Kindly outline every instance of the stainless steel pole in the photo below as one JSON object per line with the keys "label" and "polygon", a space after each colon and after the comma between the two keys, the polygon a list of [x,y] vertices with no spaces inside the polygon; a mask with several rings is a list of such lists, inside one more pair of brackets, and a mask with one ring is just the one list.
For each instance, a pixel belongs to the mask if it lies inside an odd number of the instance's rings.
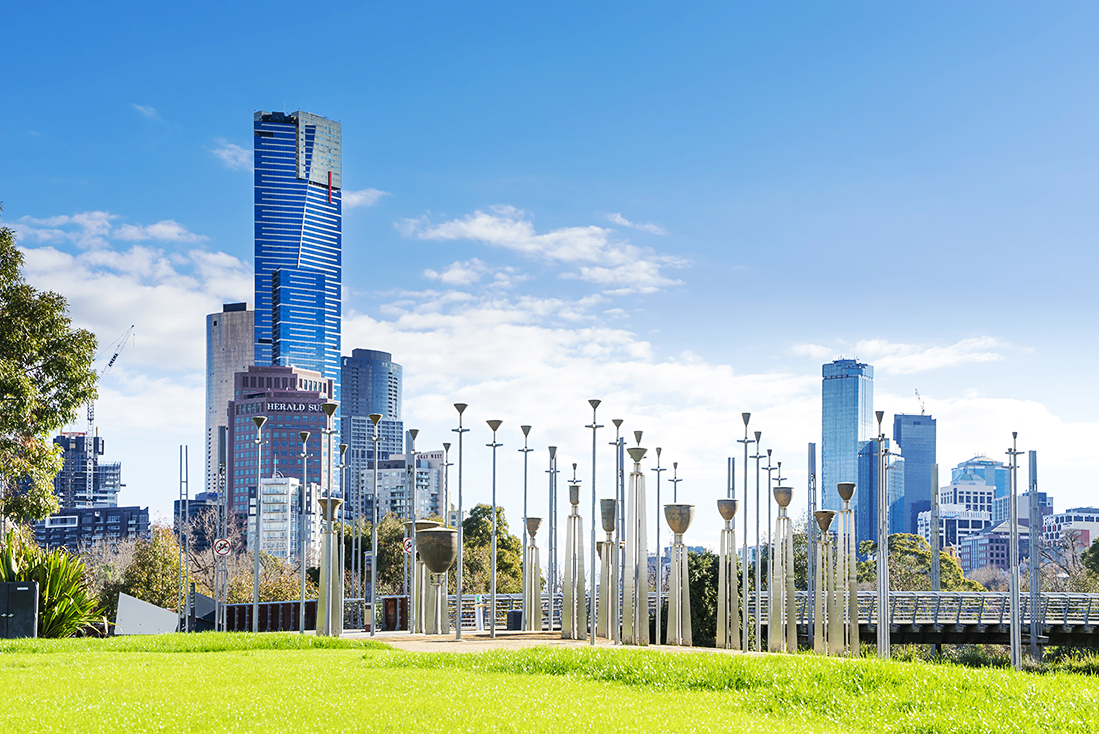
{"label": "stainless steel pole", "polygon": [[454,405],[459,415],[459,427],[451,430],[458,433],[458,445],[459,449],[458,464],[458,504],[457,515],[458,545],[458,557],[456,577],[456,640],[461,640],[463,603],[462,599],[463,591],[464,543],[463,488],[463,434],[470,430],[463,427],[462,416],[468,405],[463,403],[455,403]]}
{"label": "stainless steel pole", "polygon": [[819,528],[814,518],[817,510],[816,457],[816,445],[813,441],[808,444],[807,482],[808,502],[807,531],[807,585],[809,601],[807,605],[808,612],[807,619],[808,646],[816,650],[816,607],[814,602],[816,589],[817,547],[817,537]]}
{"label": "stainless steel pole", "polygon": [[655,628],[656,632],[654,644],[661,645],[662,609],[663,604],[662,593],[662,548],[660,542],[660,533],[662,512],[661,497],[661,474],[668,469],[661,467],[660,462],[662,447],[656,447],[657,465],[654,470],[657,474],[656,483],[656,547],[657,551],[656,564],[656,587],[657,595]]}
{"label": "stainless steel pole", "polygon": [[[523,453],[524,478],[523,485],[523,543],[522,566],[524,574],[528,573],[528,533],[527,528],[528,506],[528,463],[529,453],[534,450],[529,448],[528,439],[531,426],[525,424],[521,427],[524,437],[524,447],[518,451]],[[531,612],[527,606],[528,594],[524,594],[522,610],[522,629],[527,629],[527,620]],[[528,579],[524,579],[524,589],[530,588]],[[537,575],[541,570],[533,568],[533,572]]]}
{"label": "stainless steel pole", "polygon": [[756,529],[754,581],[755,603],[755,618],[756,652],[762,652],[762,633],[761,550],[761,542],[760,522],[761,518],[760,499],[760,461],[763,457],[760,450],[761,431],[755,431],[756,454],[752,457],[756,463],[756,494],[755,511]]}
{"label": "stainless steel pole", "polygon": [[877,640],[878,655],[882,659],[889,659],[891,655],[890,643],[891,623],[891,612],[889,595],[888,536],[888,498],[885,436],[882,429],[883,411],[875,411],[878,427],[877,453],[878,465],[877,500],[878,504],[877,521],[877,587],[878,609]]}
{"label": "stainless steel pole", "polygon": [[376,606],[378,581],[377,574],[379,503],[380,492],[378,483],[379,447],[380,440],[378,423],[382,418],[381,414],[374,413],[368,416],[373,424],[373,432],[372,441],[374,446],[373,455],[372,524],[371,569],[370,583],[371,593],[370,613],[371,617],[370,628],[370,635],[374,637],[378,618],[378,611]]}
{"label": "stainless steel pole", "polygon": [[1010,606],[1011,618],[1010,643],[1011,661],[1014,668],[1018,670],[1022,669],[1021,638],[1019,544],[1018,515],[1017,472],[1018,465],[1017,456],[1023,452],[1017,451],[1017,432],[1012,432],[1013,443],[1008,452],[1010,459],[1010,508],[1009,512],[1010,532],[1009,537],[1010,569]]}
{"label": "stainless steel pole", "polygon": [[497,592],[497,517],[496,484],[497,467],[496,460],[497,448],[503,445],[496,441],[496,433],[502,422],[501,420],[490,420],[486,422],[492,431],[492,443],[487,445],[492,448],[492,483],[491,487],[492,509],[492,539],[490,559],[491,566],[490,573],[490,638],[496,638]]}
{"label": "stainless steel pole", "polygon": [[1039,631],[1043,616],[1040,609],[1039,545],[1041,541],[1042,520],[1039,503],[1036,450],[1029,450],[1028,519],[1029,600],[1030,630],[1030,656],[1036,662],[1041,662],[1042,652],[1038,643]]}
{"label": "stainless steel pole", "polygon": [[747,517],[748,499],[748,474],[749,444],[754,442],[748,436],[748,426],[751,416],[750,412],[743,412],[742,417],[745,430],[744,439],[737,441],[744,444],[743,481],[743,489],[742,516],[744,520],[742,535],[741,582],[742,606],[741,620],[742,630],[742,650],[746,652],[749,650],[748,593],[748,525]]}
{"label": "stainless steel pole", "polygon": [[300,595],[299,612],[299,634],[305,634],[306,574],[307,557],[306,552],[306,515],[308,500],[307,465],[308,459],[307,442],[311,433],[307,431],[300,431],[299,436],[302,443],[301,459],[303,464],[302,471],[302,484],[299,496],[299,540],[298,544]]}
{"label": "stainless steel pole", "polygon": [[254,560],[254,580],[252,630],[256,634],[259,630],[259,603],[260,567],[262,512],[262,489],[261,485],[262,475],[262,443],[261,430],[267,419],[265,416],[253,416],[257,432],[255,442],[257,449],[257,475],[255,517],[255,546],[253,550]]}
{"label": "stainless steel pole", "polygon": [[588,611],[590,644],[594,647],[596,640],[596,612],[595,597],[597,568],[596,567],[596,536],[595,527],[597,514],[596,483],[597,430],[603,426],[597,424],[596,413],[601,401],[597,399],[592,399],[588,401],[593,411],[592,425],[585,426],[593,430],[592,459],[592,486],[590,567],[591,581],[589,589],[589,597],[590,601]]}
{"label": "stainless steel pole", "polygon": [[934,463],[931,481],[932,496],[931,501],[931,513],[929,529],[929,537],[931,549],[931,591],[941,591],[941,568],[940,563],[941,541],[939,529],[940,520],[939,505],[939,465]]}

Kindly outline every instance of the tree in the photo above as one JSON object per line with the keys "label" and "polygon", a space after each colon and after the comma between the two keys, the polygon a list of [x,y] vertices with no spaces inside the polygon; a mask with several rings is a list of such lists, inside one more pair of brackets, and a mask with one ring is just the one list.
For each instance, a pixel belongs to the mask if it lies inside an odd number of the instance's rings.
{"label": "tree", "polygon": [[1084,551],[1082,555],[1082,563],[1085,569],[1091,574],[1099,578],[1099,538],[1096,538],[1092,543],[1089,548]]}
{"label": "tree", "polygon": [[134,550],[133,557],[123,576],[122,591],[132,596],[160,607],[173,610],[177,609],[179,586],[179,547],[172,529],[165,525],[158,524],[153,527],[149,538],[139,540]]}
{"label": "tree", "polygon": [[[484,593],[490,590],[492,518],[492,506],[484,504],[477,504],[463,523],[464,558],[463,593]],[[522,554],[521,541],[509,532],[503,509],[497,505],[497,593],[522,593]]]}
{"label": "tree", "polygon": [[[716,647],[717,607],[717,592],[719,569],[719,557],[711,551],[706,550],[701,553],[692,551],[688,553],[688,581],[690,602],[692,642],[695,647]],[[661,629],[667,630],[666,622]]]}
{"label": "tree", "polygon": [[76,419],[78,408],[96,396],[96,376],[92,367],[97,341],[91,332],[73,328],[65,299],[56,293],[37,291],[25,282],[20,271],[25,258],[16,246],[14,232],[6,227],[0,227],[0,332],[0,516],[23,522],[45,518],[58,509],[52,481],[62,466],[61,452],[51,442],[51,435]]}
{"label": "tree", "polygon": [[[894,590],[917,591],[930,591],[931,551],[929,543],[920,536],[904,533],[888,535],[890,589]],[[961,568],[956,559],[947,552],[940,551],[940,569],[941,591],[984,591],[984,587],[975,581],[965,578]],[[876,584],[877,565],[875,559],[857,562],[859,583]],[[864,557],[876,554],[878,545],[872,541],[862,541],[859,545],[859,554]]]}

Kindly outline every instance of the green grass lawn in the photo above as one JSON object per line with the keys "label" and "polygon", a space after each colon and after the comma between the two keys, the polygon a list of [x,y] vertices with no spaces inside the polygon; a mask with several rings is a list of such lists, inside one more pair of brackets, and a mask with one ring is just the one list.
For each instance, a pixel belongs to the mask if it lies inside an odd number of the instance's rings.
{"label": "green grass lawn", "polygon": [[21,641],[0,643],[0,684],[4,693],[0,722],[1,731],[320,731],[599,731],[962,732],[1099,731],[1099,678],[1065,673],[1042,674],[942,665],[818,659],[808,655],[755,657],[665,653],[640,650],[534,648],[516,652],[418,654],[397,652],[377,643],[285,635],[207,634],[97,640]]}

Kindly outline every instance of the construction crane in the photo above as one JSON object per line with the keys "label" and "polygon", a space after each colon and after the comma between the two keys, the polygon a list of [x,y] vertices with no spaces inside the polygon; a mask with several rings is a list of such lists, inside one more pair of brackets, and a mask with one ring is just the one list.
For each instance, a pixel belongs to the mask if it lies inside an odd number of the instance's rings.
{"label": "construction crane", "polygon": [[918,389],[915,389],[915,395],[919,403],[921,411],[920,415],[925,415],[925,405],[923,400],[919,393]]}
{"label": "construction crane", "polygon": [[[93,482],[95,447],[95,403],[93,398],[87,405],[87,432],[85,438],[85,452],[86,456],[85,469],[85,501],[93,502]],[[135,326],[131,325],[124,334],[109,345],[108,349],[113,347],[114,351],[108,362],[97,374],[97,381],[101,381],[110,371],[118,357],[132,338]]]}

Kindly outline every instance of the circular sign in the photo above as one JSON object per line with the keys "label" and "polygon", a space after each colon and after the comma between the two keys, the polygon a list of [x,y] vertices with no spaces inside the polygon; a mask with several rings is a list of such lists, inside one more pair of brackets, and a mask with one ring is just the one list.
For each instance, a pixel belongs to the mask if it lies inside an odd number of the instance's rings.
{"label": "circular sign", "polygon": [[405,554],[411,554],[413,547],[413,542],[411,538],[405,538],[403,542],[403,546]]}
{"label": "circular sign", "polygon": [[228,555],[231,550],[231,544],[229,540],[225,538],[220,538],[214,541],[213,547],[215,554],[220,557]]}

